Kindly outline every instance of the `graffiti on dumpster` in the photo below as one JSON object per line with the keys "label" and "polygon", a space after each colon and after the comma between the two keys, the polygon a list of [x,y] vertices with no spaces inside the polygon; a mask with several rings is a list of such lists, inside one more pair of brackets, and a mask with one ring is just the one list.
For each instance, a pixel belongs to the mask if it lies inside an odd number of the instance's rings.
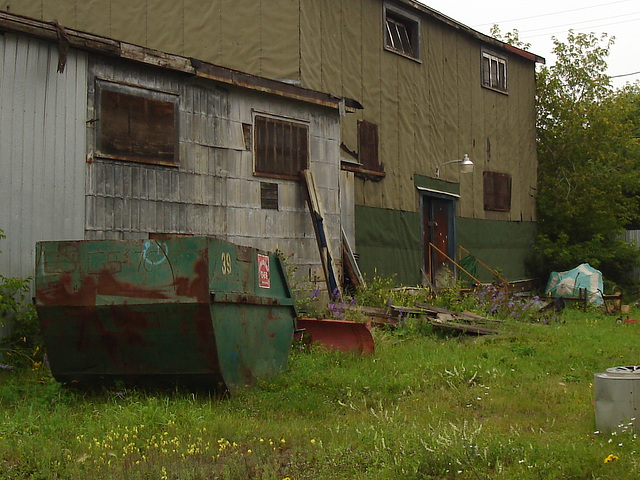
{"label": "graffiti on dumpster", "polygon": [[151,240],[143,243],[142,253],[142,257],[145,263],[151,266],[155,266],[162,263],[166,260],[168,252],[168,246],[163,242],[159,242]]}

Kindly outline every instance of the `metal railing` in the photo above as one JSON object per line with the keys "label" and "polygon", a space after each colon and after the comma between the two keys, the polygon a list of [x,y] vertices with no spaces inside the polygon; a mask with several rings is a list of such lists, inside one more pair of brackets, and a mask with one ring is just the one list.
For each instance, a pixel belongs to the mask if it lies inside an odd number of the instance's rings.
{"label": "metal railing", "polygon": [[[468,250],[461,246],[458,247],[458,261],[455,260],[431,242],[429,242],[428,260],[429,274],[431,282],[435,284],[435,278],[433,278],[433,251],[437,252],[449,262],[455,266],[458,271],[462,272],[470,278],[476,285],[480,285],[483,283],[472,273],[460,264],[460,260],[463,251],[470,256],[482,267],[492,274],[496,279],[502,283],[507,293],[509,289],[509,282],[505,279],[497,272],[476,257],[471,254]],[[456,273],[456,279],[458,276]]]}

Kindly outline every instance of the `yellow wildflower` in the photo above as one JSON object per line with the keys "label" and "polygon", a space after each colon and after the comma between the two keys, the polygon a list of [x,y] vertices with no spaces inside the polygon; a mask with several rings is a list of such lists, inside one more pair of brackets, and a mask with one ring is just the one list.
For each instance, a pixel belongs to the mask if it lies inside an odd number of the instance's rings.
{"label": "yellow wildflower", "polygon": [[620,458],[618,456],[611,454],[604,459],[604,463],[609,463],[615,461],[616,461]]}

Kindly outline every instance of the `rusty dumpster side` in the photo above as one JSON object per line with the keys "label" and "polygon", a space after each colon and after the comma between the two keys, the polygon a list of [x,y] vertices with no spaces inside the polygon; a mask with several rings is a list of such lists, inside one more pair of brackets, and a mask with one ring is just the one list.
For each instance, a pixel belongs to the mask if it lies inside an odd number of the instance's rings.
{"label": "rusty dumpster side", "polygon": [[231,392],[238,387],[278,373],[285,368],[295,326],[295,307],[281,261],[277,255],[239,246],[211,237],[186,237],[161,240],[112,240],[39,242],[36,247],[36,307],[52,372],[56,379],[63,382],[112,378],[133,379],[163,379],[203,383],[213,386],[223,383]]}

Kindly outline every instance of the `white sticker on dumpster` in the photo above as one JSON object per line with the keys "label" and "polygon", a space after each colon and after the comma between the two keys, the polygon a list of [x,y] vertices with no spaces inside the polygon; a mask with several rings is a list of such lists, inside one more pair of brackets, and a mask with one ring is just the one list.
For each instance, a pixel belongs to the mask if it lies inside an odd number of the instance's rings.
{"label": "white sticker on dumpster", "polygon": [[259,284],[259,288],[270,288],[270,276],[269,257],[265,255],[258,254],[258,262]]}

